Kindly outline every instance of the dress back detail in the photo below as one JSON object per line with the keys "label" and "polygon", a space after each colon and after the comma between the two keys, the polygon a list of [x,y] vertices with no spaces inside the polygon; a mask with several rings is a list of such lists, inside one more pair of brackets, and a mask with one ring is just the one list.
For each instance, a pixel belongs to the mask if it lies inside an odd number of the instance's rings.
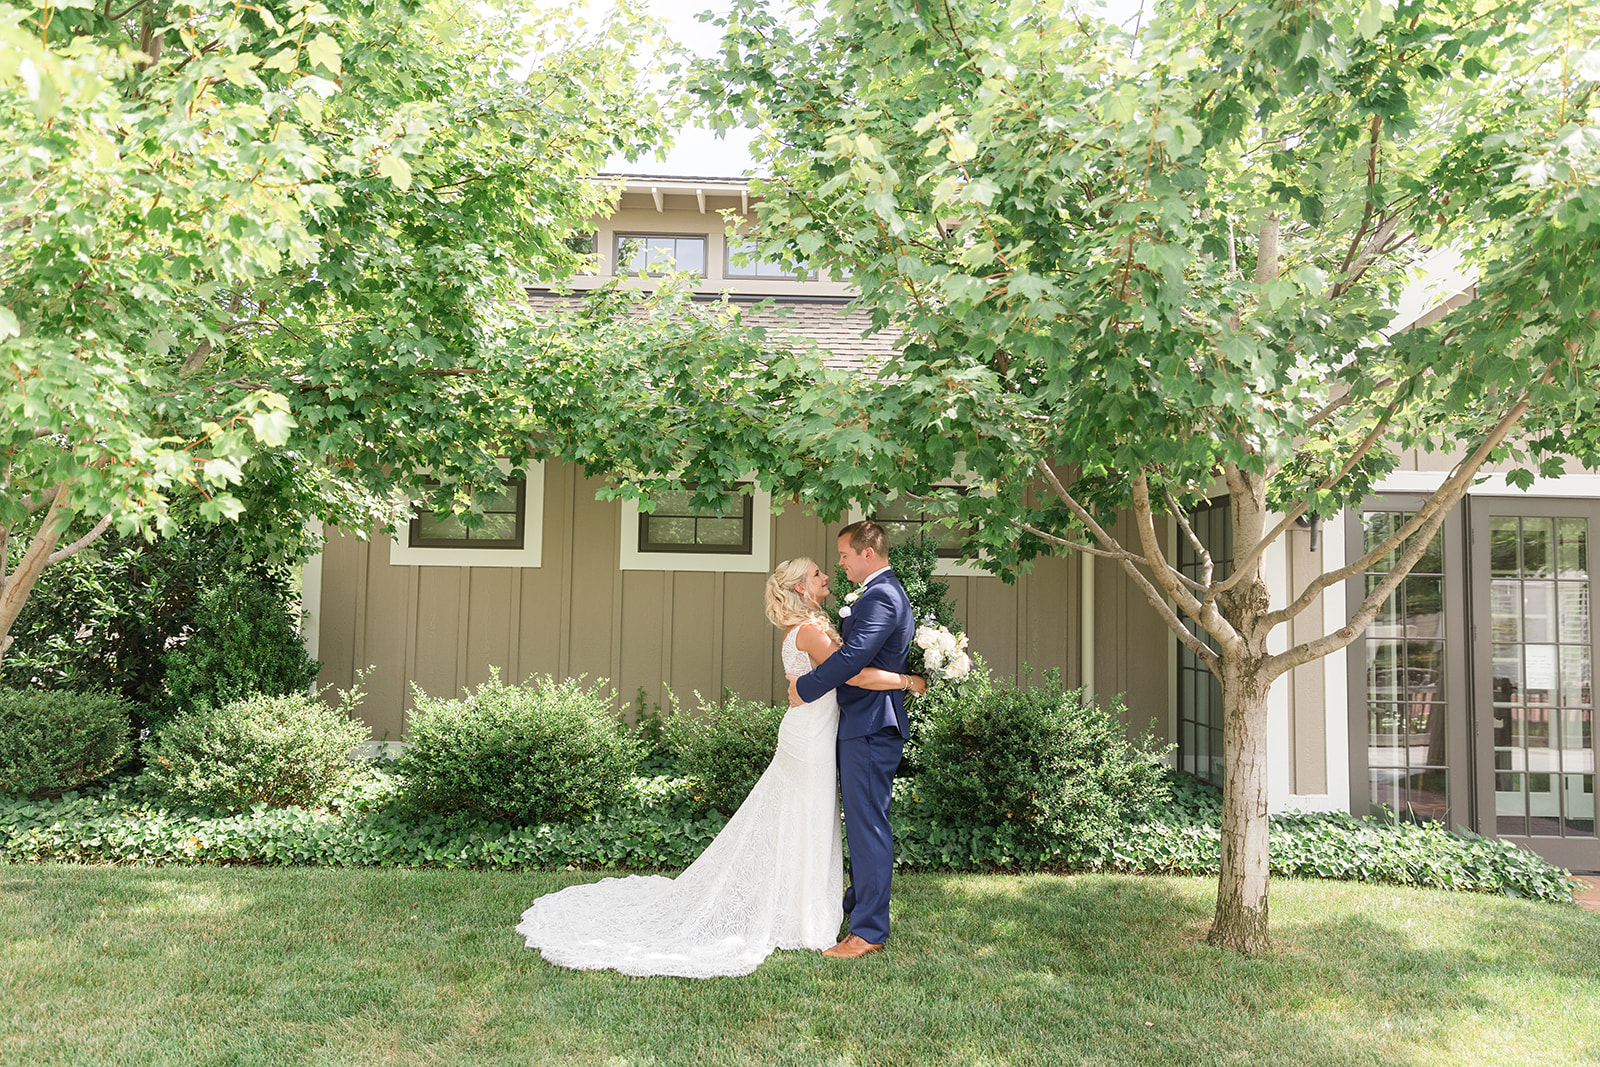
{"label": "dress back detail", "polygon": [[786,675],[800,676],[809,673],[814,667],[808,654],[797,647],[796,638],[800,627],[796,626],[789,631],[782,644],[781,661]]}

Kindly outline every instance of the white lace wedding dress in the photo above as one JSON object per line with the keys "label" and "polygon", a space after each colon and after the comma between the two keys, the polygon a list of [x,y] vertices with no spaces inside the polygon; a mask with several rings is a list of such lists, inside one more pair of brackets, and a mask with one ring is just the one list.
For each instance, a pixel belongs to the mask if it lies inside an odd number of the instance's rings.
{"label": "white lace wedding dress", "polygon": [[[831,691],[818,700],[789,710],[781,723],[776,754],[746,800],[702,855],[677,877],[631,876],[571,887],[538,899],[523,915],[516,931],[553,964],[576,969],[613,969],[626,974],[698,977],[749,975],[775,949],[824,949],[836,943],[842,921],[843,864],[836,773],[837,700]],[[786,674],[807,673],[812,665],[790,631],[781,651]]]}

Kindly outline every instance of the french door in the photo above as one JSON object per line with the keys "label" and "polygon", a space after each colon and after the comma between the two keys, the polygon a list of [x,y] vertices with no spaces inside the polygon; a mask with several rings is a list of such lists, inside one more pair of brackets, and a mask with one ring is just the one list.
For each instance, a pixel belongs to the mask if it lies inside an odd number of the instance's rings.
{"label": "french door", "polygon": [[[1386,602],[1349,659],[1351,694],[1351,809],[1357,813],[1384,810],[1404,819],[1437,822],[1516,842],[1571,870],[1600,870],[1600,838],[1597,834],[1594,666],[1600,658],[1600,642],[1591,607],[1594,578],[1589,547],[1600,534],[1600,500],[1472,496],[1451,515],[1416,568]],[[1370,500],[1347,528],[1354,546],[1375,547],[1422,504],[1422,498],[1397,495]],[[1392,556],[1352,581],[1351,596],[1364,596],[1392,566]]]}
{"label": "french door", "polygon": [[1528,500],[1511,497],[1475,497],[1467,503],[1471,591],[1474,822],[1476,831],[1516,842],[1561,865],[1578,870],[1600,870],[1600,839],[1596,835],[1594,666],[1599,650],[1593,616],[1590,545],[1600,530],[1600,502],[1589,500]]}

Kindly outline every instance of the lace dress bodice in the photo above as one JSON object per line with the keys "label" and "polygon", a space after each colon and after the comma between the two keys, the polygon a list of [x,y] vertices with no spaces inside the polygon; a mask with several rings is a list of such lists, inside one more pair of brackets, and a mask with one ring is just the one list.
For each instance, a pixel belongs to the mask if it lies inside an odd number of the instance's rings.
{"label": "lace dress bodice", "polygon": [[809,673],[814,667],[808,654],[797,647],[796,638],[800,627],[796,626],[789,631],[782,643],[781,660],[786,676],[798,676]]}

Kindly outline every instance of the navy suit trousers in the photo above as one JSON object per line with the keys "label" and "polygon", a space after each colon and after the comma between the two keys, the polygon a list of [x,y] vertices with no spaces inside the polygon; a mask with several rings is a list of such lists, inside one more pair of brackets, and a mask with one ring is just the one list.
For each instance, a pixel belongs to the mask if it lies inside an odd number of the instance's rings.
{"label": "navy suit trousers", "polygon": [[838,762],[841,779],[856,786],[842,789],[843,814],[850,852],[849,866],[850,884],[844,899],[844,910],[848,914],[850,932],[873,944],[883,944],[889,935],[889,906],[893,861],[893,843],[889,814],[893,776],[900,762],[905,742],[896,728],[887,728],[868,735],[838,740]]}

